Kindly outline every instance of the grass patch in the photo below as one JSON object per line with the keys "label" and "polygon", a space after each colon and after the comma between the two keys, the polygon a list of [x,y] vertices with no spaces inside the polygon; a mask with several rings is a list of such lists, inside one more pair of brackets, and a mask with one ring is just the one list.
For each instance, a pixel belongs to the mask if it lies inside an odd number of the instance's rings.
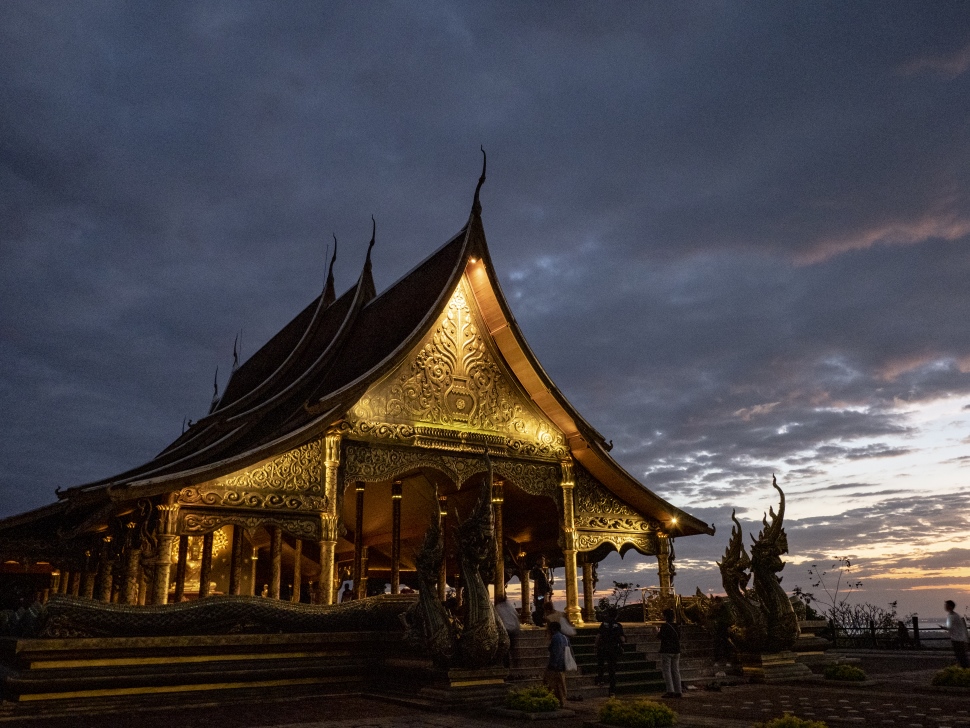
{"label": "grass patch", "polygon": [[825,667],[824,675],[827,680],[851,682],[861,682],[867,679],[866,673],[861,668],[846,664],[836,664]]}
{"label": "grass patch", "polygon": [[599,721],[605,724],[627,728],[661,728],[674,725],[677,720],[677,714],[667,706],[653,701],[642,699],[638,700],[622,701],[615,699],[610,699],[600,708]]}
{"label": "grass patch", "polygon": [[559,702],[550,690],[544,686],[538,686],[510,691],[506,698],[505,704],[508,709],[532,713],[539,712],[551,712],[559,709]]}
{"label": "grass patch", "polygon": [[970,668],[962,668],[956,665],[952,665],[938,672],[932,679],[932,685],[937,686],[970,687]]}
{"label": "grass patch", "polygon": [[803,719],[793,715],[787,714],[782,717],[772,719],[768,721],[754,724],[754,728],[827,728],[827,724],[823,721],[814,721]]}

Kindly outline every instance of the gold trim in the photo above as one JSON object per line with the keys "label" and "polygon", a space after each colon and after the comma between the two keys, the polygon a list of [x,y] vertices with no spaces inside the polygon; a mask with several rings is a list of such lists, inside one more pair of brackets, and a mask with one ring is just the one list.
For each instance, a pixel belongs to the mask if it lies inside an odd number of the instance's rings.
{"label": "gold trim", "polygon": [[21,694],[15,698],[15,702],[31,702],[48,700],[166,693],[200,692],[212,690],[271,687],[278,687],[290,685],[303,685],[359,681],[358,676],[340,676],[338,677],[300,678],[280,680],[226,683],[208,683],[188,685],[160,686],[151,686],[128,688],[114,688],[53,693]]}
{"label": "gold trim", "polygon": [[357,651],[349,650],[344,652],[291,652],[246,654],[204,655],[177,657],[179,656],[133,658],[109,658],[85,660],[43,660],[29,663],[29,669],[49,669],[152,665],[159,664],[185,664],[230,661],[255,660],[266,660],[290,658],[328,657],[332,656],[343,657],[357,655]]}

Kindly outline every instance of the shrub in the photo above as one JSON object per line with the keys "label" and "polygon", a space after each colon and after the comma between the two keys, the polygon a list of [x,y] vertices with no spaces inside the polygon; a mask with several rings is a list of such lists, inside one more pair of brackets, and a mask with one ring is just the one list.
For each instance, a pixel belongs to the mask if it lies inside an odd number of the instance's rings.
{"label": "shrub", "polygon": [[513,710],[517,710],[531,713],[536,712],[549,712],[557,710],[560,706],[556,697],[544,686],[526,688],[511,691],[506,698],[506,707]]}
{"label": "shrub", "polygon": [[610,699],[600,708],[599,721],[605,724],[627,728],[659,728],[675,725],[677,718],[677,714],[667,706],[653,701],[643,700],[622,701],[615,699]]}
{"label": "shrub", "polygon": [[855,666],[844,664],[835,664],[825,668],[824,674],[825,678],[829,680],[850,682],[857,681],[865,681],[867,676],[863,670]]}
{"label": "shrub", "polygon": [[952,665],[942,670],[935,675],[932,680],[932,685],[937,686],[945,686],[970,687],[970,668],[962,668],[956,665]]}
{"label": "shrub", "polygon": [[772,719],[762,723],[755,723],[753,728],[827,728],[827,724],[822,721],[813,721],[800,718],[790,714],[787,714],[782,717]]}

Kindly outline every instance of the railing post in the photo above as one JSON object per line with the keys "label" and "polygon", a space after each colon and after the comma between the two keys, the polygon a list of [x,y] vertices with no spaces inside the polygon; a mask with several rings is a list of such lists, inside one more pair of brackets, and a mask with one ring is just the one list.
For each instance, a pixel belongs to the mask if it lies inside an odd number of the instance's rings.
{"label": "railing post", "polygon": [[919,623],[918,616],[914,615],[912,618],[913,632],[913,636],[915,647],[917,650],[921,649],[921,644],[919,630]]}

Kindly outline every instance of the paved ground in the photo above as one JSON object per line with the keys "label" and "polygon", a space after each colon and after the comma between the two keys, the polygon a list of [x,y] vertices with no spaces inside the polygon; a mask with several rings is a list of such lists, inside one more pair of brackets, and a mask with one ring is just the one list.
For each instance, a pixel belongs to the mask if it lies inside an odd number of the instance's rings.
{"label": "paved ground", "polygon": [[[874,728],[970,728],[970,694],[923,693],[936,669],[878,675],[876,684],[856,687],[827,683],[792,685],[745,685],[724,688],[721,692],[689,691],[683,699],[663,701],[679,712],[681,728],[720,726],[727,728],[748,728],[755,723],[790,712],[801,717],[824,721],[831,726],[863,726]],[[189,710],[173,709],[101,716],[1,721],[0,726],[48,726],[52,728],[123,728],[129,726],[143,728],[351,728],[483,728],[487,726],[522,726],[522,721],[491,716],[483,712],[460,714],[435,714],[376,700],[326,697],[317,699],[304,698],[247,705],[243,704],[199,706]],[[576,716],[536,725],[554,728],[582,728],[583,721],[594,721],[602,699],[569,703]]]}

